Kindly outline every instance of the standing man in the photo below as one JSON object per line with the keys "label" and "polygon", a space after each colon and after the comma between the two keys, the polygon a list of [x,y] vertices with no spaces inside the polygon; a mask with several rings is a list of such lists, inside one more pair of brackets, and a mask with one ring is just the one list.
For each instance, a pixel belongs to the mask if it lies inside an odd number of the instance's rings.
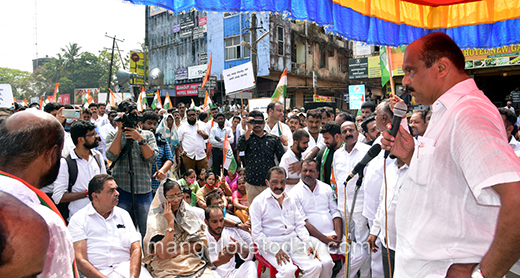
{"label": "standing man", "polygon": [[207,169],[208,165],[208,161],[206,156],[204,140],[208,139],[209,135],[203,131],[204,127],[201,123],[197,122],[195,109],[187,109],[187,123],[181,125],[178,131],[179,140],[181,145],[183,162],[186,170],[193,169],[198,171],[201,169]]}
{"label": "standing man", "polygon": [[513,105],[513,102],[511,101],[507,101],[506,108],[512,111],[513,112],[515,112],[515,108],[511,105]]}
{"label": "standing man", "polygon": [[293,135],[293,144],[289,150],[283,155],[281,160],[279,166],[285,169],[288,174],[286,184],[286,191],[289,192],[300,180],[300,175],[296,173],[291,173],[288,171],[290,165],[297,162],[301,162],[302,158],[302,154],[308,147],[309,135],[306,131],[302,129],[297,129]]}
{"label": "standing man", "polygon": [[118,207],[119,194],[117,190],[117,185],[112,176],[105,174],[94,176],[89,183],[89,204],[80,210],[71,219],[69,229],[74,241],[75,255],[80,272],[88,277],[124,278],[128,277],[140,278],[138,277],[151,278],[150,274],[141,264],[141,249],[140,238],[127,211]]}
{"label": "standing man", "polygon": [[[151,185],[152,165],[156,160],[158,156],[158,148],[155,140],[155,136],[149,131],[140,129],[136,122],[134,127],[123,127],[122,121],[117,121],[118,126],[117,131],[110,132],[106,139],[107,145],[107,158],[115,163],[112,174],[119,185],[118,189],[119,195],[120,193],[118,206],[128,211],[133,216],[137,216],[136,222],[139,226],[139,231],[143,237],[146,231],[148,211],[153,198]],[[127,102],[123,102],[119,105],[128,113],[137,117],[137,106],[133,103]],[[133,185],[134,199],[132,196],[132,187],[129,174],[132,166],[134,174]],[[132,165],[130,165],[129,157],[127,148],[131,148],[132,161]],[[132,214],[131,206],[137,214]],[[135,203],[131,202],[135,199]]]}
{"label": "standing man", "polygon": [[99,131],[99,127],[103,126],[103,125],[107,124],[107,119],[102,117],[98,115],[98,104],[94,103],[89,104],[89,108],[91,112],[91,117],[90,121],[95,124]]}
{"label": "standing man", "polygon": [[283,121],[284,116],[284,112],[283,103],[276,101],[270,103],[267,107],[267,111],[268,117],[264,128],[266,132],[278,136],[283,145],[285,150],[289,149],[293,144],[293,139],[291,130]]}
{"label": "standing man", "polygon": [[366,117],[364,121],[361,124],[361,129],[362,127],[364,133],[367,140],[366,144],[371,146],[379,135],[380,135],[380,131],[377,127],[376,125],[375,116],[371,115],[367,117]]}
{"label": "standing man", "polygon": [[411,115],[409,126],[413,136],[417,138],[419,136],[423,136],[426,131],[428,124],[427,120],[426,122],[426,118],[428,111],[426,110],[417,110]]}
{"label": "standing man", "polygon": [[510,110],[506,108],[498,108],[499,112],[503,120],[505,128],[506,128],[507,139],[510,145],[513,149],[515,152],[520,151],[520,142],[518,142],[512,134],[512,132],[514,129],[514,125],[517,118],[515,114]]}
{"label": "standing man", "polygon": [[367,101],[361,105],[361,114],[363,121],[366,117],[367,116],[375,111],[376,107],[374,103],[375,102]]}
{"label": "standing man", "polygon": [[520,109],[520,87],[518,87],[510,93],[509,100],[513,102],[513,105],[514,109]]}
{"label": "standing man", "polygon": [[322,124],[322,113],[317,109],[312,109],[307,112],[307,126],[303,129],[310,134],[310,139],[308,149],[303,153],[303,158],[315,158],[318,152],[325,147],[325,145],[322,134],[321,135],[320,131]]}
{"label": "standing man", "polygon": [[301,128],[301,123],[300,119],[297,115],[293,115],[289,117],[288,125],[292,133],[294,133],[297,129]]}
{"label": "standing man", "polygon": [[[332,164],[335,151],[339,149],[342,144],[342,140],[340,128],[340,125],[334,122],[330,121],[321,128],[320,132],[323,137],[326,148],[321,149],[316,158],[316,161],[318,165],[319,171],[319,179],[323,182],[327,184],[331,185]],[[336,188],[333,189],[336,191]],[[336,194],[336,192],[333,193]]]}
{"label": "standing man", "polygon": [[285,192],[286,176],[285,170],[280,167],[272,167],[267,173],[265,182],[269,188],[261,193],[257,198],[250,206],[250,216],[252,227],[252,233],[253,241],[257,244],[259,253],[263,257],[278,271],[276,278],[288,278],[293,277],[298,265],[303,274],[301,278],[319,278],[322,268],[321,262],[318,260],[316,250],[310,243],[311,238],[305,226],[305,220],[293,198]]}
{"label": "standing man", "polygon": [[99,117],[100,117],[104,119],[107,119],[107,115],[105,114],[106,110],[106,104],[104,103],[99,103],[98,106],[98,112],[97,110]]}
{"label": "standing man", "polygon": [[209,142],[213,145],[212,154],[213,161],[212,168],[213,172],[220,176],[221,171],[221,167],[223,163],[223,147],[225,138],[227,137],[231,145],[234,141],[233,132],[230,127],[225,127],[225,121],[226,119],[223,113],[218,113],[216,116],[217,125],[212,128],[210,132]]}
{"label": "standing man", "polygon": [[6,192],[15,197],[28,206],[44,219],[48,227],[50,241],[48,247],[43,270],[37,277],[63,277],[70,278],[75,277],[73,265],[74,259],[74,252],[72,244],[72,239],[56,207],[52,202],[50,198],[38,189],[54,182],[59,172],[61,153],[64,140],[64,131],[57,119],[50,114],[34,109],[28,109],[16,113],[4,120],[0,126],[0,191]]}
{"label": "standing man", "polygon": [[[223,278],[253,278],[257,277],[256,270],[256,264],[252,261],[254,254],[249,248],[244,240],[243,241],[236,229],[224,227],[224,218],[223,211],[218,205],[210,205],[205,211],[205,223],[207,227],[206,234],[208,241],[210,259],[216,268],[216,272]],[[244,262],[239,268],[236,268],[235,255],[237,253]]]}
{"label": "standing man", "polygon": [[106,154],[106,149],[107,151],[106,144],[106,139],[109,133],[117,130],[117,125],[114,119],[117,117],[117,112],[112,110],[108,112],[107,117],[108,123],[99,128],[100,141],[100,145],[101,147],[104,160],[107,161]]}
{"label": "standing man", "polygon": [[[371,147],[358,141],[359,132],[355,123],[350,121],[345,121],[341,126],[341,135],[345,146],[341,148],[334,153],[333,164],[333,169],[338,191],[338,208],[345,220],[345,213],[350,213],[354,197],[356,184],[359,176],[352,178],[345,187],[344,183],[348,176],[356,165],[363,158]],[[353,212],[352,220],[355,227],[355,232],[353,236],[354,241],[360,244],[366,243],[369,233],[367,219],[362,215],[364,196],[364,190],[362,186],[358,193]],[[366,264],[361,270],[361,277],[368,277],[370,273],[370,264]],[[345,189],[346,191],[347,200],[345,200]],[[362,251],[367,253],[367,250]]]}
{"label": "standing man", "polygon": [[[395,264],[395,277],[503,277],[520,257],[518,242],[520,235],[520,176],[520,163],[506,140],[506,131],[502,120],[496,108],[478,88],[473,79],[468,78],[464,69],[465,60],[462,52],[452,39],[443,33],[432,33],[411,43],[405,51],[403,63],[403,83],[419,103],[432,106],[432,116],[423,139],[416,147],[412,136],[401,126],[395,138],[383,131],[383,147],[409,165],[408,176],[400,192],[396,212],[397,239]],[[466,140],[472,138],[471,144]]]}
{"label": "standing man", "polygon": [[95,130],[95,125],[89,121],[80,120],[73,123],[70,131],[72,139],[76,147],[67,157],[61,158],[60,168],[58,176],[54,184],[53,194],[52,198],[56,204],[67,203],[68,207],[68,215],[62,215],[68,222],[71,216],[84,207],[89,204],[88,195],[88,183],[96,174],[106,174],[105,164],[101,153],[95,150],[100,139]]}
{"label": "standing man", "polygon": [[177,110],[179,111],[180,120],[182,123],[186,123],[187,122],[186,107],[184,103],[183,102],[179,102],[177,106]]}
{"label": "standing man", "polygon": [[237,151],[245,151],[245,160],[247,161],[246,176],[246,188],[249,205],[251,205],[255,197],[263,191],[266,187],[264,182],[267,171],[272,167],[276,165],[275,161],[275,157],[280,161],[284,153],[284,150],[279,137],[266,132],[264,129],[265,124],[263,115],[259,110],[254,110],[248,115],[250,116],[247,120],[247,129],[245,133],[239,137]]}

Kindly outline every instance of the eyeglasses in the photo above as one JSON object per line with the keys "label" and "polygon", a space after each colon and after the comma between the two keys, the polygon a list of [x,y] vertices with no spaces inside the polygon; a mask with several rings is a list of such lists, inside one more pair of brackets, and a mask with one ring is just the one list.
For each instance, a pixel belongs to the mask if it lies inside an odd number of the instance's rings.
{"label": "eyeglasses", "polygon": [[176,199],[180,199],[184,197],[184,194],[182,193],[178,193],[180,194],[174,195],[165,196],[166,199],[171,200]]}

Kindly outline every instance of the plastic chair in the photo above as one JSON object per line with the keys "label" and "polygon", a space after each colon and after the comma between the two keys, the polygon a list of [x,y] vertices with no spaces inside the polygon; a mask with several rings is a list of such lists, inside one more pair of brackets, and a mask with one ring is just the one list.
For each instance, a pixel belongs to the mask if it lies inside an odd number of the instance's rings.
{"label": "plastic chair", "polygon": [[[258,262],[257,274],[258,278],[260,278],[262,273],[262,270],[263,266],[269,268],[270,274],[270,278],[276,278],[277,271],[275,267],[271,265],[268,261],[259,254],[258,249],[256,244],[254,245],[255,257]],[[295,277],[298,277],[300,271],[299,267],[298,267],[295,273]]]}
{"label": "plastic chair", "polygon": [[331,257],[333,261],[342,260],[344,264],[345,262],[345,256],[340,254],[331,254]]}

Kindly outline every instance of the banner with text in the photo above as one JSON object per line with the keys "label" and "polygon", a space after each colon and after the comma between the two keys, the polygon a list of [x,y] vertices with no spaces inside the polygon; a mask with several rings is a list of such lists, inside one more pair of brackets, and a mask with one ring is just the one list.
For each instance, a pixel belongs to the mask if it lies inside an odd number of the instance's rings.
{"label": "banner with text", "polygon": [[349,109],[354,110],[360,109],[362,104],[365,100],[365,85],[349,85]]}
{"label": "banner with text", "polygon": [[0,107],[11,107],[14,101],[14,99],[11,86],[10,84],[0,84]]}
{"label": "banner with text", "polygon": [[223,70],[223,77],[225,86],[226,94],[242,90],[249,89],[255,86],[252,64],[251,61],[243,64],[229,69]]}
{"label": "banner with text", "polygon": [[207,69],[207,64],[203,65],[200,65],[196,66],[188,67],[188,79],[191,79],[200,78],[204,77]]}
{"label": "banner with text", "polygon": [[198,94],[198,87],[202,85],[202,83],[190,83],[192,84],[188,84],[176,85],[175,87],[176,93],[176,97],[191,96],[197,96]]}

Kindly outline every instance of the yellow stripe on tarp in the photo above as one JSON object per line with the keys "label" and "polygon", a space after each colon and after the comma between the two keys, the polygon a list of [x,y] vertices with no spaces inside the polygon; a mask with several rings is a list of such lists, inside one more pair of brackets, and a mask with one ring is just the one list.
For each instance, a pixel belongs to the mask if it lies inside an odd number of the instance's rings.
{"label": "yellow stripe on tarp", "polygon": [[447,28],[490,23],[520,18],[520,1],[516,0],[488,0],[437,7],[426,6],[399,0],[333,0],[334,3],[353,10],[363,15],[373,17],[398,24],[405,24],[411,26],[428,29]]}

